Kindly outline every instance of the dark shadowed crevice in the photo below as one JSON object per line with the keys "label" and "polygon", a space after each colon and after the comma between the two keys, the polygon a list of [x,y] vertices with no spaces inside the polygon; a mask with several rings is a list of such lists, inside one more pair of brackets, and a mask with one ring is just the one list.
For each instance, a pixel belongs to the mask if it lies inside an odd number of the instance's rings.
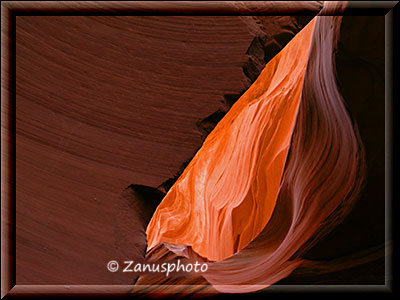
{"label": "dark shadowed crevice", "polygon": [[[165,194],[158,189],[142,185],[132,184],[123,191],[118,201],[115,201],[116,208],[114,233],[115,239],[114,245],[116,250],[114,258],[120,261],[133,260],[136,262],[143,262],[145,258],[145,254],[147,249],[146,227],[159,203],[164,198]],[[139,276],[134,273],[127,274],[127,278],[134,284]]]}
{"label": "dark shadowed crevice", "polygon": [[[194,156],[194,154],[190,159],[186,160],[180,167],[173,177],[171,177],[164,182],[158,187],[166,192],[170,191],[169,190],[177,180],[183,172]],[[195,153],[200,149],[200,148],[195,151]]]}
{"label": "dark shadowed crevice", "polygon": [[215,127],[218,122],[225,116],[226,112],[226,111],[217,110],[217,111],[200,121],[196,124],[199,130],[202,134],[202,138],[204,142],[205,139],[208,135]]}

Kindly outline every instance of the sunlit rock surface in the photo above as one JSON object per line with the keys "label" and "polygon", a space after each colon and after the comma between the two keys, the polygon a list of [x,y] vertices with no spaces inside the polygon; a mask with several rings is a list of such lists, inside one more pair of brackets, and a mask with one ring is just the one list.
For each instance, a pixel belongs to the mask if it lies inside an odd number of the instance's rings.
{"label": "sunlit rock surface", "polygon": [[214,261],[226,259],[245,246],[260,233],[269,220],[274,209],[298,111],[303,83],[315,21],[313,20],[277,55],[268,64],[253,85],[236,103],[210,134],[184,172],[157,208],[147,229],[149,249],[161,242],[189,245],[200,255]]}
{"label": "sunlit rock surface", "polygon": [[[127,204],[121,192],[133,183],[167,191],[176,179],[180,171],[201,146],[205,137],[258,75],[267,61],[279,52],[289,40],[279,38],[280,27],[286,27],[292,37],[320,10],[320,4],[308,5],[311,14],[308,18],[284,16],[208,16],[21,16],[16,19],[16,181],[16,196],[19,202],[16,208],[17,228],[17,279],[19,284],[129,284],[133,281],[125,274],[108,272],[104,264],[121,253],[121,246],[135,243],[136,235],[114,234],[118,229],[125,233],[134,228],[128,217],[116,224],[115,218]],[[217,118],[208,117],[219,111]],[[262,39],[262,45],[253,41]],[[142,224],[144,232],[148,224]]]}

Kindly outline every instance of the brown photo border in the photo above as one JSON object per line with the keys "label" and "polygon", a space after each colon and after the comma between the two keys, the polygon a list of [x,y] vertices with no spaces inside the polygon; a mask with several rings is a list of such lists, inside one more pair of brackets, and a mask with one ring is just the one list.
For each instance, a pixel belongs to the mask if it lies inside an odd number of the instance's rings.
{"label": "brown photo border", "polygon": [[[16,56],[15,52],[16,34],[16,16],[35,16],[58,15],[62,16],[89,15],[95,16],[100,15],[211,15],[314,15],[319,12],[309,3],[292,1],[288,2],[246,1],[134,1],[2,1],[1,6],[1,196],[1,297],[59,296],[101,296],[120,297],[128,294],[132,290],[132,285],[16,285],[16,162],[16,71]],[[386,213],[386,241],[392,241],[394,234],[392,200],[397,194],[392,193],[392,177],[396,171],[397,159],[391,155],[395,152],[393,146],[393,136],[397,136],[397,120],[396,116],[398,105],[393,99],[399,99],[396,84],[398,80],[398,48],[397,33],[399,9],[398,1],[350,1],[344,15],[380,15],[385,17],[386,43],[385,57],[386,136],[385,149],[386,191],[385,195]],[[374,286],[367,285],[363,286],[309,286],[303,285],[295,286],[273,285],[267,290],[274,292],[393,292],[392,259],[389,253],[386,257],[386,284]],[[176,286],[171,286],[171,293],[173,293]]]}

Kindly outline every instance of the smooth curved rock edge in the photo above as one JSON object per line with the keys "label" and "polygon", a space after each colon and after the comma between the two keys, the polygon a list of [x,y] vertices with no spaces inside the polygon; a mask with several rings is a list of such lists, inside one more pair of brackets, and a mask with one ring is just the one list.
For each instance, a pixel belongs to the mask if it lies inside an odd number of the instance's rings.
{"label": "smooth curved rock edge", "polygon": [[[334,73],[333,53],[342,17],[325,17],[317,20],[313,43],[303,88],[301,107],[293,136],[290,154],[277,204],[273,217],[261,234],[240,252],[224,261],[210,264],[210,270],[204,277],[220,292],[249,292],[264,288],[287,276],[305,261],[301,259],[301,254],[341,221],[350,210],[358,196],[362,186],[365,171],[364,152],[357,129],[349,117],[337,88]],[[185,251],[175,254],[192,259],[200,259],[189,247]],[[349,260],[342,268],[353,266],[356,262]],[[320,37],[326,38],[324,48]],[[146,280],[140,282],[147,285],[151,279]],[[151,257],[157,250],[147,253]],[[325,184],[328,180],[332,184],[328,186]],[[166,247],[160,244],[156,249]],[[285,213],[288,218],[281,218]],[[314,174],[309,182],[310,174]],[[329,97],[324,97],[328,91]],[[326,200],[321,204],[321,198]],[[319,126],[313,126],[317,122]],[[325,197],[317,197],[321,194]]]}

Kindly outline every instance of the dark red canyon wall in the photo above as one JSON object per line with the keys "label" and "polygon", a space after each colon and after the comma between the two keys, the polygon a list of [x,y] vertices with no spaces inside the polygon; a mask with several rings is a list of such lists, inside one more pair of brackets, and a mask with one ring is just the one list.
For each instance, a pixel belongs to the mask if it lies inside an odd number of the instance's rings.
{"label": "dark red canyon wall", "polygon": [[[247,90],[263,68],[308,22],[312,17],[267,16],[263,17],[235,16],[218,17],[190,16],[183,17],[151,16],[110,17],[104,16],[18,16],[16,22],[16,156],[17,284],[132,284],[137,277],[107,271],[106,264],[110,259],[141,258],[146,243],[143,229],[149,220],[155,207],[202,144],[205,138],[243,92]],[[325,284],[364,283],[381,284],[383,278],[384,192],[384,17],[358,17],[344,16],[342,23],[336,59],[338,83],[350,115],[357,124],[366,153],[367,177],[361,197],[345,221],[304,255],[305,259],[318,261],[320,265],[298,270],[279,284]],[[344,271],[342,256],[353,255],[360,265]],[[371,255],[367,256],[359,251],[372,248]],[[313,14],[321,8],[320,3],[314,3]],[[326,272],[332,266],[338,267],[335,273]]]}
{"label": "dark red canyon wall", "polygon": [[130,228],[122,222],[133,216],[118,217],[128,204],[119,195],[131,184],[169,188],[182,164],[190,159],[201,145],[204,138],[234,102],[250,85],[264,66],[312,17],[209,17],[195,16],[179,17],[35,16],[18,16],[16,27],[16,160],[17,276],[17,284],[129,284],[133,279],[123,274],[113,274],[107,271],[105,265],[109,260],[130,256],[129,247]]}

